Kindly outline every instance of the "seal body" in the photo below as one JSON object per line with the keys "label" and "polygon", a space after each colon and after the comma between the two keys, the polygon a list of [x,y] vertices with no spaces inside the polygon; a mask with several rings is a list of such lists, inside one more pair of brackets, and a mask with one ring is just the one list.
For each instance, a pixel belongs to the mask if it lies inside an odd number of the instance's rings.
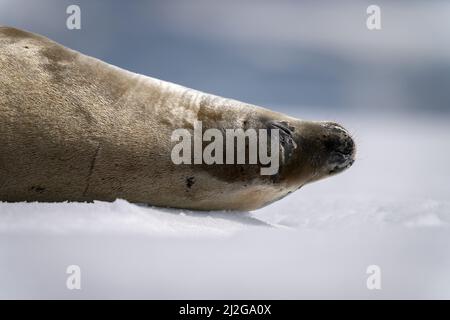
{"label": "seal body", "polygon": [[[9,27],[0,27],[0,201],[39,201],[43,202],[113,200],[119,198],[134,202],[160,206],[207,210],[225,209],[238,210],[249,210],[258,208],[282,197],[307,183],[341,171],[353,163],[355,148],[353,141],[345,130],[336,123],[303,121],[262,108],[233,100],[211,95],[170,83],[129,72],[64,47],[44,37]],[[259,164],[239,165],[174,164],[170,158],[175,142],[170,139],[173,131],[180,128],[192,131],[199,120],[205,128],[279,129],[282,159],[278,174],[269,176],[260,175]]]}

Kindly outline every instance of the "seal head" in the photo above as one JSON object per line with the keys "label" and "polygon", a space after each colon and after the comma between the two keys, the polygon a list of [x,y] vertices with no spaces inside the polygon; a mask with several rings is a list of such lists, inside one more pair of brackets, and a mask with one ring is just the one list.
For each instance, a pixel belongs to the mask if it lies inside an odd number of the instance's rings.
{"label": "seal head", "polygon": [[355,162],[356,147],[355,143],[348,131],[339,124],[332,122],[323,122],[301,121],[291,122],[273,122],[271,125],[280,129],[281,136],[280,141],[280,145],[282,149],[283,160],[278,179],[290,185],[297,185],[300,187],[307,183],[315,181],[341,172],[350,167]]}

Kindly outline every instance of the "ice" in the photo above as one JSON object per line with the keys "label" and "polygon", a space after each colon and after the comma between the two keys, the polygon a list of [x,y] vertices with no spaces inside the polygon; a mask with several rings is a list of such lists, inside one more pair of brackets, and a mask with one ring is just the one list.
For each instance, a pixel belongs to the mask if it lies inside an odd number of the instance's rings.
{"label": "ice", "polygon": [[[118,200],[112,203],[0,203],[0,298],[188,298],[192,299],[365,298],[450,298],[450,170],[448,164],[450,152],[450,129],[445,119],[405,118],[347,117],[339,120],[354,133],[358,146],[358,158],[353,167],[340,175],[312,184],[276,203],[252,212],[200,212],[151,207]],[[82,272],[82,291],[70,291],[65,287],[67,265],[80,265]],[[382,290],[368,290],[366,286],[366,268],[374,264],[380,266],[382,274]]]}

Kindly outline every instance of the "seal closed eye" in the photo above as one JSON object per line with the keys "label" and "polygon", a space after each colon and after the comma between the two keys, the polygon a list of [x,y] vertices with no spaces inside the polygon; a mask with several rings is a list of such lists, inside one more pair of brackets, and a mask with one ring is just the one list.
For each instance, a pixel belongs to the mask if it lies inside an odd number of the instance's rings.
{"label": "seal closed eye", "polygon": [[[69,49],[41,36],[9,27],[0,27],[0,138],[0,201],[113,201],[119,198],[158,206],[208,210],[251,210],[261,207],[298,189],[305,184],[345,170],[353,163],[356,150],[354,141],[343,127],[333,122],[318,122],[302,120],[249,104],[212,95],[127,71]],[[179,128],[192,135],[198,122],[203,124],[201,135],[210,128],[222,133],[230,129],[270,129],[278,131],[280,160],[278,172],[274,175],[261,175],[261,164],[175,164],[170,157],[176,142],[171,139],[173,132]]]}
{"label": "seal closed eye", "polygon": [[284,121],[271,121],[270,124],[270,128],[275,129],[279,129],[280,131],[280,140],[281,146],[283,150],[283,159],[291,157],[291,156],[297,147],[297,145],[295,142],[293,134],[295,130],[295,127],[289,126],[288,122]]}

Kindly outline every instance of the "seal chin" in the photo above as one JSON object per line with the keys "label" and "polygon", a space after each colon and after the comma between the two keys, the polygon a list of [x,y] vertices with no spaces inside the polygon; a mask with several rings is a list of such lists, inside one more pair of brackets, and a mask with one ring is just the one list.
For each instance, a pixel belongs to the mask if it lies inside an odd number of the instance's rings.
{"label": "seal chin", "polygon": [[331,155],[330,160],[328,163],[328,174],[334,174],[339,173],[350,167],[354,162],[354,158],[350,155],[343,154],[336,152]]}
{"label": "seal chin", "polygon": [[326,162],[326,170],[329,175],[335,174],[343,171],[351,166],[355,162],[356,146],[348,131],[338,124],[333,122],[325,122],[321,125],[328,131],[328,139],[326,139],[325,144],[328,154],[328,158]]}

